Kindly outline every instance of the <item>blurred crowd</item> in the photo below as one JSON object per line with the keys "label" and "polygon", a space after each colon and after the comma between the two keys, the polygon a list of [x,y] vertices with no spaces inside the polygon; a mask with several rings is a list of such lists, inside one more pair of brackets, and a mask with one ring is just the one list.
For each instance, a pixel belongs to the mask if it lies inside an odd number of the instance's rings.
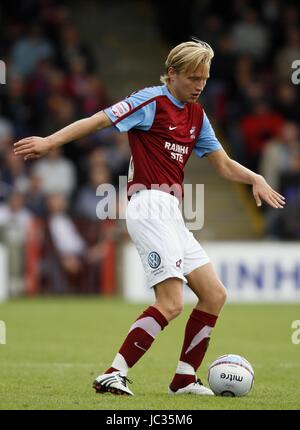
{"label": "blurred crowd", "polygon": [[[94,54],[81,38],[79,29],[71,19],[71,3],[52,0],[24,0],[16,8],[13,2],[3,1],[4,13],[0,30],[0,58],[6,62],[8,71],[7,85],[1,85],[0,126],[0,240],[7,241],[13,254],[16,246],[23,245],[26,238],[25,231],[36,217],[44,220],[56,253],[60,269],[72,276],[80,272],[82,259],[86,258],[88,264],[101,261],[103,251],[101,245],[106,234],[98,229],[99,221],[95,209],[99,200],[95,190],[100,184],[112,183],[118,188],[119,175],[126,176],[130,153],[126,135],[118,133],[111,128],[75,142],[51,153],[46,158],[27,163],[12,154],[12,144],[20,138],[32,135],[45,136],[80,118],[88,116],[110,105],[109,91],[101,80],[101,71],[96,63]],[[284,211],[265,209],[266,223],[266,237],[293,240],[300,240],[300,117],[299,112],[300,86],[291,83],[292,62],[300,58],[300,14],[297,2],[274,0],[256,1],[234,0],[229,4],[213,0],[204,2],[190,0],[188,8],[186,3],[173,0],[172,5],[172,26],[168,24],[170,11],[169,2],[148,1],[149,6],[156,10],[162,38],[171,46],[186,39],[193,34],[211,44],[215,51],[210,81],[203,95],[203,103],[217,130],[227,143],[227,149],[234,159],[265,176],[271,185],[287,198],[287,205]],[[50,273],[57,290],[66,290],[62,276],[54,275],[53,266],[46,261],[45,272]],[[16,257],[13,270],[19,271],[22,264]],[[88,225],[94,225],[94,233],[86,234]]]}
{"label": "blurred crowd", "polygon": [[[0,240],[5,241],[10,253],[11,275],[15,280],[10,288],[17,294],[22,288],[18,274],[24,272],[26,263],[18,254],[18,250],[26,245],[29,229],[36,219],[42,219],[44,224],[40,231],[45,233],[39,253],[46,256],[39,263],[44,286],[48,284],[57,292],[65,292],[71,289],[77,275],[76,285],[82,281],[85,291],[96,292],[100,288],[96,280],[105,249],[105,238],[113,236],[111,225],[98,221],[99,213],[96,208],[101,196],[96,196],[96,190],[101,184],[112,183],[119,189],[119,176],[126,176],[130,154],[127,137],[111,128],[51,152],[47,157],[33,162],[26,162],[13,154],[12,144],[20,138],[33,135],[46,136],[80,118],[89,116],[111,104],[104,84],[101,79],[101,72],[96,68],[93,54],[81,39],[79,30],[71,19],[70,8],[66,2],[52,1],[22,1],[16,9],[14,3],[5,2],[5,16],[0,31],[1,57],[7,64],[8,77],[6,85],[1,85],[0,130]],[[94,277],[87,288],[87,278],[94,272]]]}
{"label": "blurred crowd", "polygon": [[300,60],[300,10],[297,2],[275,0],[257,1],[231,1],[231,8],[224,2],[210,1],[206,10],[206,16],[197,35],[211,44],[215,50],[210,80],[204,93],[204,104],[214,119],[216,128],[223,137],[233,158],[253,170],[262,174],[272,186],[286,197],[287,204],[283,212],[265,208],[266,227],[265,234],[268,239],[300,240],[300,116],[299,112],[300,86],[292,83],[292,63],[296,60]]}
{"label": "blurred crowd", "polygon": [[[255,171],[264,175],[271,185],[286,197],[287,203],[285,210],[279,212],[265,207],[266,228],[265,235],[270,239],[300,240],[300,116],[299,112],[300,86],[292,83],[292,63],[296,60],[300,61],[300,15],[299,2],[278,0],[231,0],[230,2],[189,0],[189,8],[185,2],[177,0],[172,1],[172,20],[169,19],[170,3],[154,0],[162,38],[168,43],[174,45],[194,35],[210,44],[216,52],[212,62],[210,79],[204,92],[200,97],[203,104],[228,151],[234,159]],[[299,80],[300,70],[297,74]]]}

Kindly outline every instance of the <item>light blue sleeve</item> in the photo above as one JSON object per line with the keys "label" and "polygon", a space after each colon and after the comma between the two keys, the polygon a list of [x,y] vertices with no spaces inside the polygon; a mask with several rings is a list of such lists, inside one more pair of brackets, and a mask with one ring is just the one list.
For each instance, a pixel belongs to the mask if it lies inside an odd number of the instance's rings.
{"label": "light blue sleeve", "polygon": [[133,128],[146,131],[150,129],[154,120],[156,109],[156,103],[155,98],[163,93],[160,86],[154,87],[146,88],[135,93],[112,106],[104,110],[106,114],[111,120],[116,128],[121,132],[126,132]]}
{"label": "light blue sleeve", "polygon": [[204,115],[202,127],[194,149],[197,156],[202,157],[209,153],[222,149],[222,146],[216,137],[213,129],[208,118],[207,117],[204,111]]}

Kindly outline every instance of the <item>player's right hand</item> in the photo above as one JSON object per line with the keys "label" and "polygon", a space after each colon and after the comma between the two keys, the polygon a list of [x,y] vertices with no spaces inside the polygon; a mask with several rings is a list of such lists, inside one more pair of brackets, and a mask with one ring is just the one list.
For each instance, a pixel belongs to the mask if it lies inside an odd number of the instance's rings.
{"label": "player's right hand", "polygon": [[28,137],[20,140],[14,144],[14,154],[19,156],[23,156],[24,160],[37,159],[47,154],[53,148],[51,143],[49,139],[36,136],[31,136],[33,137]]}

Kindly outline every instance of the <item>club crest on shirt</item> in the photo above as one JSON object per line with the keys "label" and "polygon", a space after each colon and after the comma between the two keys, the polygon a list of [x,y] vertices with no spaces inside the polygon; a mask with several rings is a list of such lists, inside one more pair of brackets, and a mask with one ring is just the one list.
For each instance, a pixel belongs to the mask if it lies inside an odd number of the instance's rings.
{"label": "club crest on shirt", "polygon": [[130,106],[127,102],[123,101],[121,101],[112,106],[111,110],[115,117],[119,118],[121,117],[130,111],[131,107]]}
{"label": "club crest on shirt", "polygon": [[197,127],[193,126],[192,127],[190,130],[190,137],[191,139],[195,139],[196,136],[195,135],[196,128]]}

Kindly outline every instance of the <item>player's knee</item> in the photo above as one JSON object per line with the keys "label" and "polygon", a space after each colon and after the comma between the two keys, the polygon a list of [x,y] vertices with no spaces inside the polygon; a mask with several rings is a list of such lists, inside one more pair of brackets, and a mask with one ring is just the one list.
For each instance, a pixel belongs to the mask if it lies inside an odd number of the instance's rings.
{"label": "player's knee", "polygon": [[183,298],[182,287],[182,281],[178,279],[170,278],[155,286],[156,304],[157,306],[162,312],[169,321],[175,318],[182,312],[184,304]]}
{"label": "player's knee", "polygon": [[227,299],[227,293],[226,289],[223,284],[219,283],[213,290],[212,299],[213,302],[221,308],[225,303]]}
{"label": "player's knee", "polygon": [[180,315],[183,310],[184,306],[183,302],[179,301],[174,303],[173,304],[171,308],[172,313],[173,317],[174,318],[175,318]]}
{"label": "player's knee", "polygon": [[183,307],[179,306],[172,308],[169,312],[170,320],[172,320],[179,316],[181,313],[183,309]]}
{"label": "player's knee", "polygon": [[169,321],[179,316],[183,309],[184,305],[182,300],[171,300],[167,302],[166,302],[162,305],[164,309],[164,311]]}
{"label": "player's knee", "polygon": [[219,291],[220,297],[219,296],[220,303],[222,306],[226,303],[227,299],[227,291],[224,285],[221,285],[220,288],[220,293]]}

